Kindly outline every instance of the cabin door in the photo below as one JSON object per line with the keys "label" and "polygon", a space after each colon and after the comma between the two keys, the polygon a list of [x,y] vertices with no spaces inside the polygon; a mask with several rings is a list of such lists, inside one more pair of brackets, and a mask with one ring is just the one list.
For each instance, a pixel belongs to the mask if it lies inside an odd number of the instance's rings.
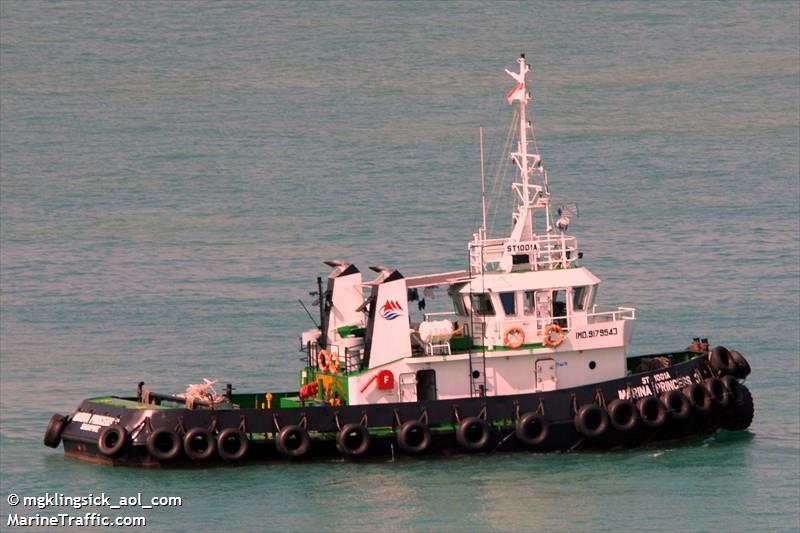
{"label": "cabin door", "polygon": [[543,392],[555,390],[557,387],[556,364],[555,360],[551,358],[541,359],[536,361],[535,369],[536,371],[536,392]]}
{"label": "cabin door", "polygon": [[435,370],[429,369],[416,371],[416,385],[417,401],[436,400],[437,395],[436,384],[436,377]]}

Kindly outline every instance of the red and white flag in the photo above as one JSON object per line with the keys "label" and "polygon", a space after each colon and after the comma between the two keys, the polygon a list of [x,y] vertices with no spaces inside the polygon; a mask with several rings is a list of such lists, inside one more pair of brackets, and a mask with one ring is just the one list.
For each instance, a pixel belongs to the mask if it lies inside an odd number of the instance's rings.
{"label": "red and white flag", "polygon": [[525,97],[524,90],[524,84],[520,83],[514,87],[507,95],[507,101],[510,105],[515,100],[521,100]]}

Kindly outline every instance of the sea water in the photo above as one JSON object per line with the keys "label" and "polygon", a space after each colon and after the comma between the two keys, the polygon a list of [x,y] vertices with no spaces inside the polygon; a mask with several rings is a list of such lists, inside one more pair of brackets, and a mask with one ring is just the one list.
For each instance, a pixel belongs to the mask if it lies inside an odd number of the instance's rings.
{"label": "sea water", "polygon": [[[1,530],[11,514],[144,516],[151,531],[445,530],[450,531],[791,531],[800,527],[800,340],[800,177],[800,14],[797,2],[454,3],[36,2],[8,1],[0,4],[0,287],[0,398]],[[179,471],[114,468],[79,462],[41,444],[51,413],[69,414],[85,396],[132,393],[140,379],[159,392],[179,391],[205,377],[246,390],[294,390],[298,385],[299,333],[313,325],[297,300],[310,304],[316,275],[327,275],[322,259],[350,259],[362,269],[381,262],[409,275],[459,269],[466,264],[466,243],[480,218],[479,125],[485,126],[487,188],[504,199],[490,204],[489,221],[497,236],[508,230],[511,191],[497,173],[505,160],[502,148],[513,109],[503,100],[521,51],[533,66],[531,114],[556,203],[575,202],[580,210],[569,230],[579,237],[586,265],[603,280],[601,302],[638,308],[633,354],[674,350],[700,335],[743,352],[754,367],[747,384],[755,397],[756,417],[749,431],[610,453],[496,455],[357,464],[340,461]],[[8,498],[53,495],[181,498],[181,506],[126,509],[11,506]]]}

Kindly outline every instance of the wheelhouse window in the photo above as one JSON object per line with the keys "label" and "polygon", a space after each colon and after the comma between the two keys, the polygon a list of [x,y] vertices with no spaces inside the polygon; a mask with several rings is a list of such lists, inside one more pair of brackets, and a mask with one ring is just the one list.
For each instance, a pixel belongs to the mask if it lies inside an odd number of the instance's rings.
{"label": "wheelhouse window", "polygon": [[475,314],[481,316],[494,316],[495,312],[489,295],[485,293],[475,293],[471,295],[472,301],[472,308]]}
{"label": "wheelhouse window", "polygon": [[573,288],[573,293],[572,306],[573,312],[578,311],[586,311],[587,305],[588,287],[584,286]]}
{"label": "wheelhouse window", "polygon": [[563,328],[567,328],[567,291],[562,289],[563,290],[554,290],[552,293],[552,315],[554,319],[554,322]]}
{"label": "wheelhouse window", "polygon": [[460,316],[468,316],[468,314],[465,303],[463,295],[459,294],[460,293],[456,293],[451,295],[454,307],[455,313]]}
{"label": "wheelhouse window", "polygon": [[523,311],[524,315],[535,315],[535,302],[534,291],[525,291],[523,295]]}
{"label": "wheelhouse window", "polygon": [[516,292],[504,292],[499,294],[500,299],[503,309],[505,315],[507,316],[516,315]]}

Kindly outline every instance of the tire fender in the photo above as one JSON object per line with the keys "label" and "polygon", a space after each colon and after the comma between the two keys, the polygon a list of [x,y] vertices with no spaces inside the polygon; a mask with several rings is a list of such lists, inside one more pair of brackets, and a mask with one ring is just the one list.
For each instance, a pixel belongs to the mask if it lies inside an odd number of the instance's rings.
{"label": "tire fender", "polygon": [[123,453],[127,448],[130,442],[130,438],[126,429],[119,424],[113,424],[104,428],[98,433],[97,447],[99,452],[106,457],[117,457]]}

